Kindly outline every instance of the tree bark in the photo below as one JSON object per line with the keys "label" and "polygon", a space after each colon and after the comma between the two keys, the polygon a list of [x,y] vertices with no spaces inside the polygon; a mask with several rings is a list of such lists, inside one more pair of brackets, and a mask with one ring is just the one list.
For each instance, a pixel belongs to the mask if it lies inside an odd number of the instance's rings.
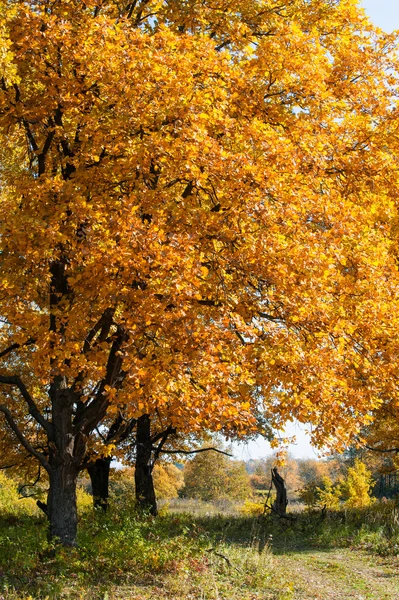
{"label": "tree bark", "polygon": [[153,516],[157,515],[157,506],[152,473],[153,469],[152,454],[151,424],[149,415],[145,414],[138,418],[137,423],[136,446],[135,483],[135,493],[137,505],[144,510],[150,512]]}
{"label": "tree bark", "polygon": [[49,463],[50,467],[49,474],[50,483],[48,496],[47,511],[49,522],[49,536],[65,546],[77,546],[77,512],[76,495],[77,479],[86,450],[85,438],[78,432],[74,432],[73,423],[73,405],[76,400],[74,392],[68,384],[66,376],[56,375],[51,383],[49,391],[52,405],[52,423],[53,427],[51,439],[49,443]]}
{"label": "tree bark", "polygon": [[53,466],[50,476],[50,487],[48,495],[47,509],[47,513],[49,521],[49,531],[50,539],[54,540],[65,546],[71,546],[73,547],[77,545],[77,516],[76,491],[78,471],[74,465],[70,462]]}
{"label": "tree bark", "polygon": [[99,458],[94,462],[89,464],[88,469],[87,468],[90,477],[92,488],[93,502],[94,508],[100,508],[105,511],[107,510],[109,493],[109,477],[111,461],[111,457],[105,457],[103,458]]}
{"label": "tree bark", "polygon": [[273,505],[273,510],[281,516],[285,516],[286,512],[286,508],[288,503],[286,487],[284,479],[280,475],[276,467],[274,467],[271,472],[272,476],[272,481],[276,489],[276,499]]}

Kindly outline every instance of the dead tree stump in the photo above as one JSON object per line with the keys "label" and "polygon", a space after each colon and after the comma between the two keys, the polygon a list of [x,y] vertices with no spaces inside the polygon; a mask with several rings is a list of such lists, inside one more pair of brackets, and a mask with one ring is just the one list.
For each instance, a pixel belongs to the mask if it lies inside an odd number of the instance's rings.
{"label": "dead tree stump", "polygon": [[276,489],[276,498],[273,504],[272,509],[277,514],[282,517],[286,515],[286,508],[288,503],[286,487],[284,479],[280,475],[276,467],[271,470],[272,482]]}

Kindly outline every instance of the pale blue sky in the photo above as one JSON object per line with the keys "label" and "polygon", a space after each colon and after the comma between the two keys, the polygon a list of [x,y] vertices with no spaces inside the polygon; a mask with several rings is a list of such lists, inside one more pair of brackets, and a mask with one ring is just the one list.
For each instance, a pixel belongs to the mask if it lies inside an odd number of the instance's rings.
{"label": "pale blue sky", "polygon": [[[296,443],[288,446],[289,451],[295,458],[311,458],[315,459],[319,457],[317,450],[309,443],[309,436],[306,432],[306,427],[299,423],[290,423],[286,429],[285,436],[296,436]],[[252,441],[245,444],[233,444],[233,450],[235,458],[246,461],[267,456],[271,454],[272,450],[269,444],[264,439],[259,437],[256,441]]]}
{"label": "pale blue sky", "polygon": [[[399,0],[362,0],[361,4],[373,22],[387,32],[391,32],[395,29],[399,29]],[[289,449],[292,454],[298,458],[310,457],[317,458],[317,451],[309,444],[309,436],[306,434],[304,425],[294,424],[290,424],[287,428],[286,435],[295,435],[297,441],[295,445],[290,445]],[[264,440],[259,437],[258,441],[243,445],[234,445],[234,453],[237,458],[247,460],[250,458],[257,458],[265,456],[271,453],[270,445]]]}
{"label": "pale blue sky", "polygon": [[374,23],[386,31],[390,32],[395,29],[399,29],[399,0],[363,0],[361,3],[368,14]]}

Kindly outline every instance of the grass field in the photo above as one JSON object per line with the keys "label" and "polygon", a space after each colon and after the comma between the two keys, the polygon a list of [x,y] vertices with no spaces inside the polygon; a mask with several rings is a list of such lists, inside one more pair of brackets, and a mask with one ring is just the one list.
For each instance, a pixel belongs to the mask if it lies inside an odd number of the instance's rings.
{"label": "grass field", "polygon": [[102,600],[122,599],[141,600],[283,600],[348,599],[399,600],[399,527],[397,511],[394,505],[380,505],[366,511],[351,511],[328,514],[324,520],[319,513],[300,513],[293,522],[270,517],[262,518],[217,513],[216,508],[202,506],[195,514],[166,512],[156,519],[138,516],[126,498],[123,503],[112,505],[108,515],[93,513],[86,500],[81,507],[79,548],[75,550],[54,549],[46,540],[46,520],[30,504],[27,510],[21,503],[15,511],[9,508],[0,515],[0,600],[20,600],[46,598]]}

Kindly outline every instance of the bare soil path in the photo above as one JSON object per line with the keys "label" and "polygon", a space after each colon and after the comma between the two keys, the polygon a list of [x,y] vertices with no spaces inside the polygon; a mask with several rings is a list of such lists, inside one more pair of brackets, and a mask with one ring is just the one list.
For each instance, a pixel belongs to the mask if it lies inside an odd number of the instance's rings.
{"label": "bare soil path", "polygon": [[[275,557],[277,571],[282,573],[289,574],[289,579],[292,583],[291,596],[292,600],[399,600],[399,559],[376,557],[357,550],[345,549],[322,551],[301,551],[280,555]],[[288,586],[286,596],[290,600],[290,591]]]}

